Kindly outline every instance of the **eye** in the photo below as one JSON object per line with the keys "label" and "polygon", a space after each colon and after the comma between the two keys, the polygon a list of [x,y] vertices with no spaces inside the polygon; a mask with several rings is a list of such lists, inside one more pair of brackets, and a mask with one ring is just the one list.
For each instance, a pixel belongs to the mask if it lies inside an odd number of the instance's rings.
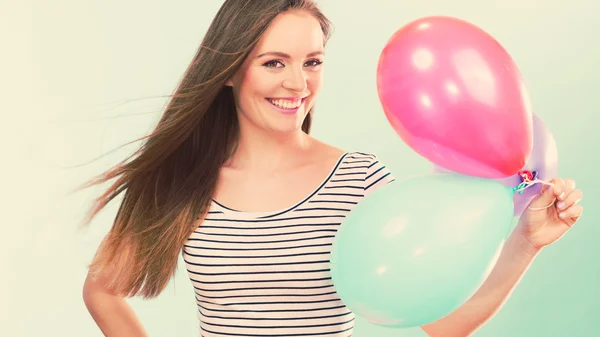
{"label": "eye", "polygon": [[312,67],[316,67],[322,64],[323,62],[323,61],[316,59],[312,60],[311,60],[305,63],[305,66]]}
{"label": "eye", "polygon": [[[270,60],[262,65],[268,68],[280,68],[284,67],[283,63],[279,60]],[[281,66],[278,66],[279,65]]]}

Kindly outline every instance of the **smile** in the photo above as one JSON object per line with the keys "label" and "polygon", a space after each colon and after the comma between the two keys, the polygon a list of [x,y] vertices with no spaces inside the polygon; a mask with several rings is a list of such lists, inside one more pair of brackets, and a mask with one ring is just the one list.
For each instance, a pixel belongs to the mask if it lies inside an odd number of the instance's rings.
{"label": "smile", "polygon": [[306,98],[266,98],[266,100],[270,102],[272,106],[281,112],[288,114],[292,114],[296,112],[302,105]]}

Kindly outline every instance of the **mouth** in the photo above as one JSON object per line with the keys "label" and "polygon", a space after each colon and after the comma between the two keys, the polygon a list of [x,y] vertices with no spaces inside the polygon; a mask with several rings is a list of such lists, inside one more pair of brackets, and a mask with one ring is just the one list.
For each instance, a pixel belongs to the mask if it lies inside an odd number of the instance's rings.
{"label": "mouth", "polygon": [[303,104],[307,97],[301,98],[265,98],[271,105],[273,107],[280,112],[287,114],[293,114],[297,112]]}

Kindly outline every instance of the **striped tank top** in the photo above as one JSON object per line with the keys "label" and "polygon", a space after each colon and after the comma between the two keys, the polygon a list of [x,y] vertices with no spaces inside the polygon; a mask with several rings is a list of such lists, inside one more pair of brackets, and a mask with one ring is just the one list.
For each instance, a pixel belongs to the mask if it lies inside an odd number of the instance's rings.
{"label": "striped tank top", "polygon": [[213,200],[208,215],[188,239],[182,252],[188,274],[195,293],[201,337],[239,336],[277,336],[282,337],[327,336],[336,337],[351,336],[354,325],[354,315],[344,304],[335,291],[330,272],[330,252],[337,229],[354,206],[370,193],[394,179],[388,170],[373,153],[350,152],[342,155],[323,183],[312,193],[302,201],[287,209],[270,213],[244,212],[231,209]]}

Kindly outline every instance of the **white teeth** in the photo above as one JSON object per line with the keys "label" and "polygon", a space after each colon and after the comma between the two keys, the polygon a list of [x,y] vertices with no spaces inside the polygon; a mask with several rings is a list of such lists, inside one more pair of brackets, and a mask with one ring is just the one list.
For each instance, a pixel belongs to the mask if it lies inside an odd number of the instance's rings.
{"label": "white teeth", "polygon": [[299,107],[302,103],[302,99],[288,100],[284,99],[280,99],[272,100],[274,99],[269,99],[270,102],[276,106],[285,109],[294,109]]}

